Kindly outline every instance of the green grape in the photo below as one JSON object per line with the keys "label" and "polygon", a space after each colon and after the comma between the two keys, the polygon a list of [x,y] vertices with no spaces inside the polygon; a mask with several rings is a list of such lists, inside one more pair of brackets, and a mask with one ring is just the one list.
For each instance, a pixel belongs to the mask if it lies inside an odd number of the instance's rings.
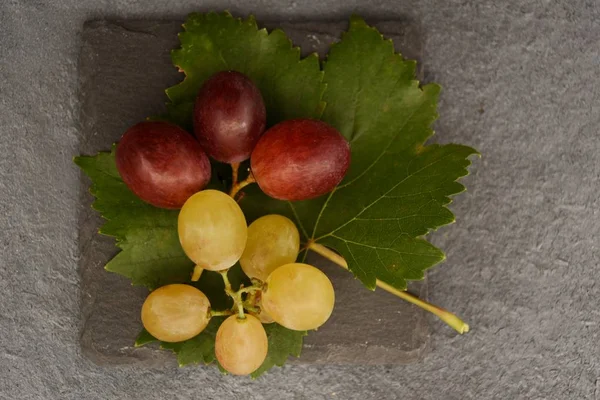
{"label": "green grape", "polygon": [[217,271],[229,268],[239,260],[245,248],[247,237],[247,229],[245,217],[239,206],[231,197],[224,193],[216,190],[204,190],[193,195],[184,204],[179,214],[178,221],[178,229],[179,239],[183,249],[189,258],[201,268]]}
{"label": "green grape", "polygon": [[268,341],[266,332],[261,323],[256,317],[246,314],[244,319],[240,319],[237,315],[232,315],[225,320],[218,329],[215,341],[215,355],[222,367],[234,375],[246,375],[252,373],[261,366],[266,357],[268,349]]}
{"label": "green grape", "polygon": [[261,301],[264,309],[277,323],[289,329],[296,330],[306,330],[315,329],[325,323],[330,316],[334,306],[335,298],[333,286],[327,276],[317,268],[306,264],[296,263],[290,263],[282,266],[274,270],[267,279],[267,288],[263,291]]}
{"label": "green grape", "polygon": [[254,221],[248,228],[248,238],[245,249],[240,259],[240,263],[243,270],[249,277],[265,281],[271,272],[282,265],[294,262],[297,257],[300,243],[298,230],[292,221],[283,216],[274,214],[264,216]]}
{"label": "green grape", "polygon": [[194,287],[182,284],[171,284],[159,288],[150,293],[143,304],[141,312],[141,317],[144,328],[154,337],[164,342],[178,342],[187,340],[194,337],[204,330],[210,319],[210,301],[201,291]]}

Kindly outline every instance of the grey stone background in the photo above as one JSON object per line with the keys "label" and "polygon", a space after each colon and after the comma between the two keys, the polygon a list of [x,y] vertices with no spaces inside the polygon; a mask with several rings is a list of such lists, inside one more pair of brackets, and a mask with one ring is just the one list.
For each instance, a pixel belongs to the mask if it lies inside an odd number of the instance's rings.
{"label": "grey stone background", "polygon": [[[357,1],[244,1],[34,1],[0,1],[0,399],[452,399],[600,399],[600,347],[597,342],[600,319],[600,287],[595,281],[598,267],[600,147],[597,131],[600,123],[600,10],[594,1],[473,1],[423,0],[416,2],[387,0]],[[438,141],[463,141],[479,149],[484,157],[476,163],[466,183],[470,189],[453,206],[458,223],[435,234],[435,242],[448,251],[448,261],[430,273],[430,299],[456,312],[470,322],[473,331],[462,337],[432,318],[431,350],[421,362],[405,366],[362,367],[289,365],[253,382],[245,378],[223,377],[213,368],[139,368],[135,366],[99,367],[82,357],[79,345],[80,320],[77,233],[78,172],[70,162],[77,149],[77,61],[82,23],[89,18],[174,18],[193,10],[228,9],[241,14],[254,13],[261,19],[342,18],[355,11],[367,17],[411,16],[421,22],[427,39],[424,56],[426,81],[437,81],[446,88],[441,97]]]}

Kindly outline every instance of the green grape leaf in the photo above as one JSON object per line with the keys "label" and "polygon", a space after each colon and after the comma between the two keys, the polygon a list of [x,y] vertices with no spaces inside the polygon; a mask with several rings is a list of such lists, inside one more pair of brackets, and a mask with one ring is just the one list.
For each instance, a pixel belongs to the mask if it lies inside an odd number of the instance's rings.
{"label": "green grape leaf", "polygon": [[212,317],[208,325],[200,334],[193,338],[183,342],[173,343],[161,342],[161,348],[173,351],[177,356],[177,360],[180,367],[192,364],[211,364],[216,360],[215,355],[215,339],[218,328],[225,319],[224,317]]}
{"label": "green grape leaf", "polygon": [[466,190],[457,180],[468,174],[469,156],[477,152],[472,148],[455,144],[424,146],[425,141],[434,133],[430,126],[437,117],[437,101],[440,88],[435,83],[420,87],[415,78],[416,62],[404,60],[401,55],[394,52],[393,43],[384,39],[377,30],[367,25],[361,18],[355,16],[351,18],[349,31],[344,34],[341,41],[331,47],[324,69],[327,88],[325,99],[329,105],[322,119],[334,126],[351,142],[352,160],[350,170],[342,183],[323,200],[315,201],[320,208],[316,218],[304,223],[312,231],[311,239],[335,249],[347,260],[350,269],[368,288],[375,288],[376,279],[380,279],[399,289],[405,289],[407,280],[423,279],[425,269],[443,260],[445,255],[422,237],[430,231],[454,221],[454,216],[447,207],[451,196]]}
{"label": "green grape leaf", "polygon": [[289,203],[268,200],[255,189],[249,191],[241,203],[245,213],[257,216],[276,210],[295,218],[305,238],[336,250],[345,258],[351,271],[370,289],[375,289],[377,278],[399,289],[406,289],[407,281],[423,279],[425,270],[443,260],[445,255],[422,237],[431,231],[454,221],[454,216],[447,208],[451,196],[466,190],[457,180],[468,174],[469,156],[478,153],[470,147],[452,144],[424,146],[425,141],[433,134],[431,125],[437,117],[438,84],[430,84],[420,87],[415,77],[416,62],[406,60],[394,52],[393,44],[355,15],[351,20],[349,29],[338,43],[332,45],[324,66],[326,89],[324,96],[327,106],[321,119],[335,127],[351,142],[352,158],[350,169],[343,182],[330,194],[314,200]]}
{"label": "green grape leaf", "polygon": [[196,13],[190,14],[183,26],[185,31],[179,34],[181,48],[172,51],[171,57],[174,65],[185,73],[185,79],[180,83],[166,90],[170,102],[167,106],[167,113],[162,117],[190,129],[192,105],[200,87],[205,80],[217,72],[225,70],[233,70],[241,72],[249,76],[260,90],[265,103],[269,125],[291,118],[308,117],[319,118],[324,107],[322,96],[326,86],[322,83],[323,73],[320,68],[318,56],[313,54],[303,59],[300,58],[300,49],[294,46],[283,31],[277,29],[269,32],[265,29],[258,29],[255,19],[251,16],[244,20],[232,17],[228,12],[202,14]]}
{"label": "green grape leaf", "polygon": [[281,366],[286,362],[290,355],[299,357],[302,349],[303,338],[308,333],[305,331],[294,331],[287,329],[276,323],[264,325],[268,339],[268,353],[266,359],[260,367],[250,375],[253,379],[257,378],[270,369],[275,366]]}
{"label": "green grape leaf", "polygon": [[138,335],[134,343],[135,347],[140,347],[150,343],[156,342],[159,340],[152,336],[146,329],[142,329],[142,330]]}
{"label": "green grape leaf", "polygon": [[[282,366],[290,356],[299,357],[302,349],[303,338],[307,333],[304,331],[293,331],[285,328],[275,323],[264,325],[267,334],[269,346],[267,356],[261,367],[250,375],[254,379],[259,377],[274,366]],[[161,342],[161,348],[171,350],[177,355],[177,359],[180,366],[184,366],[190,364],[209,364],[216,360],[214,353],[214,342],[218,328],[225,318],[223,317],[214,317],[205,330],[197,336],[187,341],[176,343]],[[136,348],[146,344],[159,341],[143,329],[138,336],[135,343]],[[222,372],[227,373],[226,371],[221,368]]]}
{"label": "green grape leaf", "polygon": [[351,142],[352,158],[350,170],[342,183],[330,194],[313,202],[308,209],[319,208],[303,225],[311,232],[311,239],[337,250],[347,260],[350,270],[369,288],[374,289],[378,278],[399,289],[405,289],[407,280],[423,279],[424,270],[445,259],[444,254],[423,238],[430,231],[454,221],[454,216],[446,207],[450,202],[450,196],[466,190],[457,180],[468,174],[469,156],[477,152],[472,148],[454,144],[424,146],[424,142],[434,133],[430,127],[437,116],[436,106],[440,87],[434,83],[420,87],[415,78],[415,62],[404,60],[401,55],[394,52],[393,43],[384,39],[377,30],[367,25],[361,18],[355,16],[351,18],[349,31],[343,35],[342,40],[331,47],[324,68],[327,87],[324,98],[328,105],[322,119],[336,127]]}
{"label": "green grape leaf", "polygon": [[179,243],[177,231],[177,211],[156,208],[144,202],[128,189],[120,177],[115,162],[115,145],[111,152],[102,152],[95,156],[77,156],[74,161],[92,181],[90,191],[95,198],[92,206],[107,220],[98,232],[102,234],[115,237],[117,246],[122,250],[105,266],[106,270],[120,274],[131,279],[133,285],[147,286],[150,290],[170,283],[184,282],[188,280],[194,265],[186,256]]}

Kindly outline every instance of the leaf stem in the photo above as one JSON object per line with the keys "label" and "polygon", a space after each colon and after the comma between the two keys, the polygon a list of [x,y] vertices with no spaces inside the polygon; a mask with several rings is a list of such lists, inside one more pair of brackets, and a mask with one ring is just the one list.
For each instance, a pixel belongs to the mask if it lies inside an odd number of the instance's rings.
{"label": "leaf stem", "polygon": [[[388,284],[377,279],[376,284],[378,287],[419,307],[435,315],[451,327],[461,334],[465,333],[469,331],[469,325],[455,315],[444,309],[427,302],[409,293],[405,290],[399,290]],[[333,251],[326,247],[311,240],[306,247],[338,265],[348,270],[348,265],[345,259]]]}

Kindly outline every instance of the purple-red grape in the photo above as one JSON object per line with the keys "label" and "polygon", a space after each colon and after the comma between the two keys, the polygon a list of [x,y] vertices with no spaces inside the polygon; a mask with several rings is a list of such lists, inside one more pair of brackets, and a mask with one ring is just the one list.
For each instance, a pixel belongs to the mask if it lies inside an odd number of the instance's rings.
{"label": "purple-red grape", "polygon": [[223,71],[214,75],[203,84],[197,96],[194,109],[194,132],[200,143],[209,156],[220,162],[229,163],[237,163],[248,159],[252,151],[264,130],[266,122],[266,113],[264,103],[260,92],[250,79],[241,73],[233,71]]}
{"label": "purple-red grape", "polygon": [[189,133],[177,126],[166,122],[155,121],[138,123],[126,131],[119,142],[116,152],[116,165],[121,176],[126,185],[141,199],[157,207],[173,209],[181,208],[188,198],[205,187],[210,180],[211,172],[210,162],[199,143]]}
{"label": "purple-red grape", "polygon": [[282,122],[272,127],[261,137],[254,150],[251,157],[251,166],[252,172],[261,189],[269,196],[282,200],[304,200],[314,198],[330,192],[339,184],[345,175],[350,164],[350,146],[347,140],[335,129],[324,122],[308,119],[297,119]]}

